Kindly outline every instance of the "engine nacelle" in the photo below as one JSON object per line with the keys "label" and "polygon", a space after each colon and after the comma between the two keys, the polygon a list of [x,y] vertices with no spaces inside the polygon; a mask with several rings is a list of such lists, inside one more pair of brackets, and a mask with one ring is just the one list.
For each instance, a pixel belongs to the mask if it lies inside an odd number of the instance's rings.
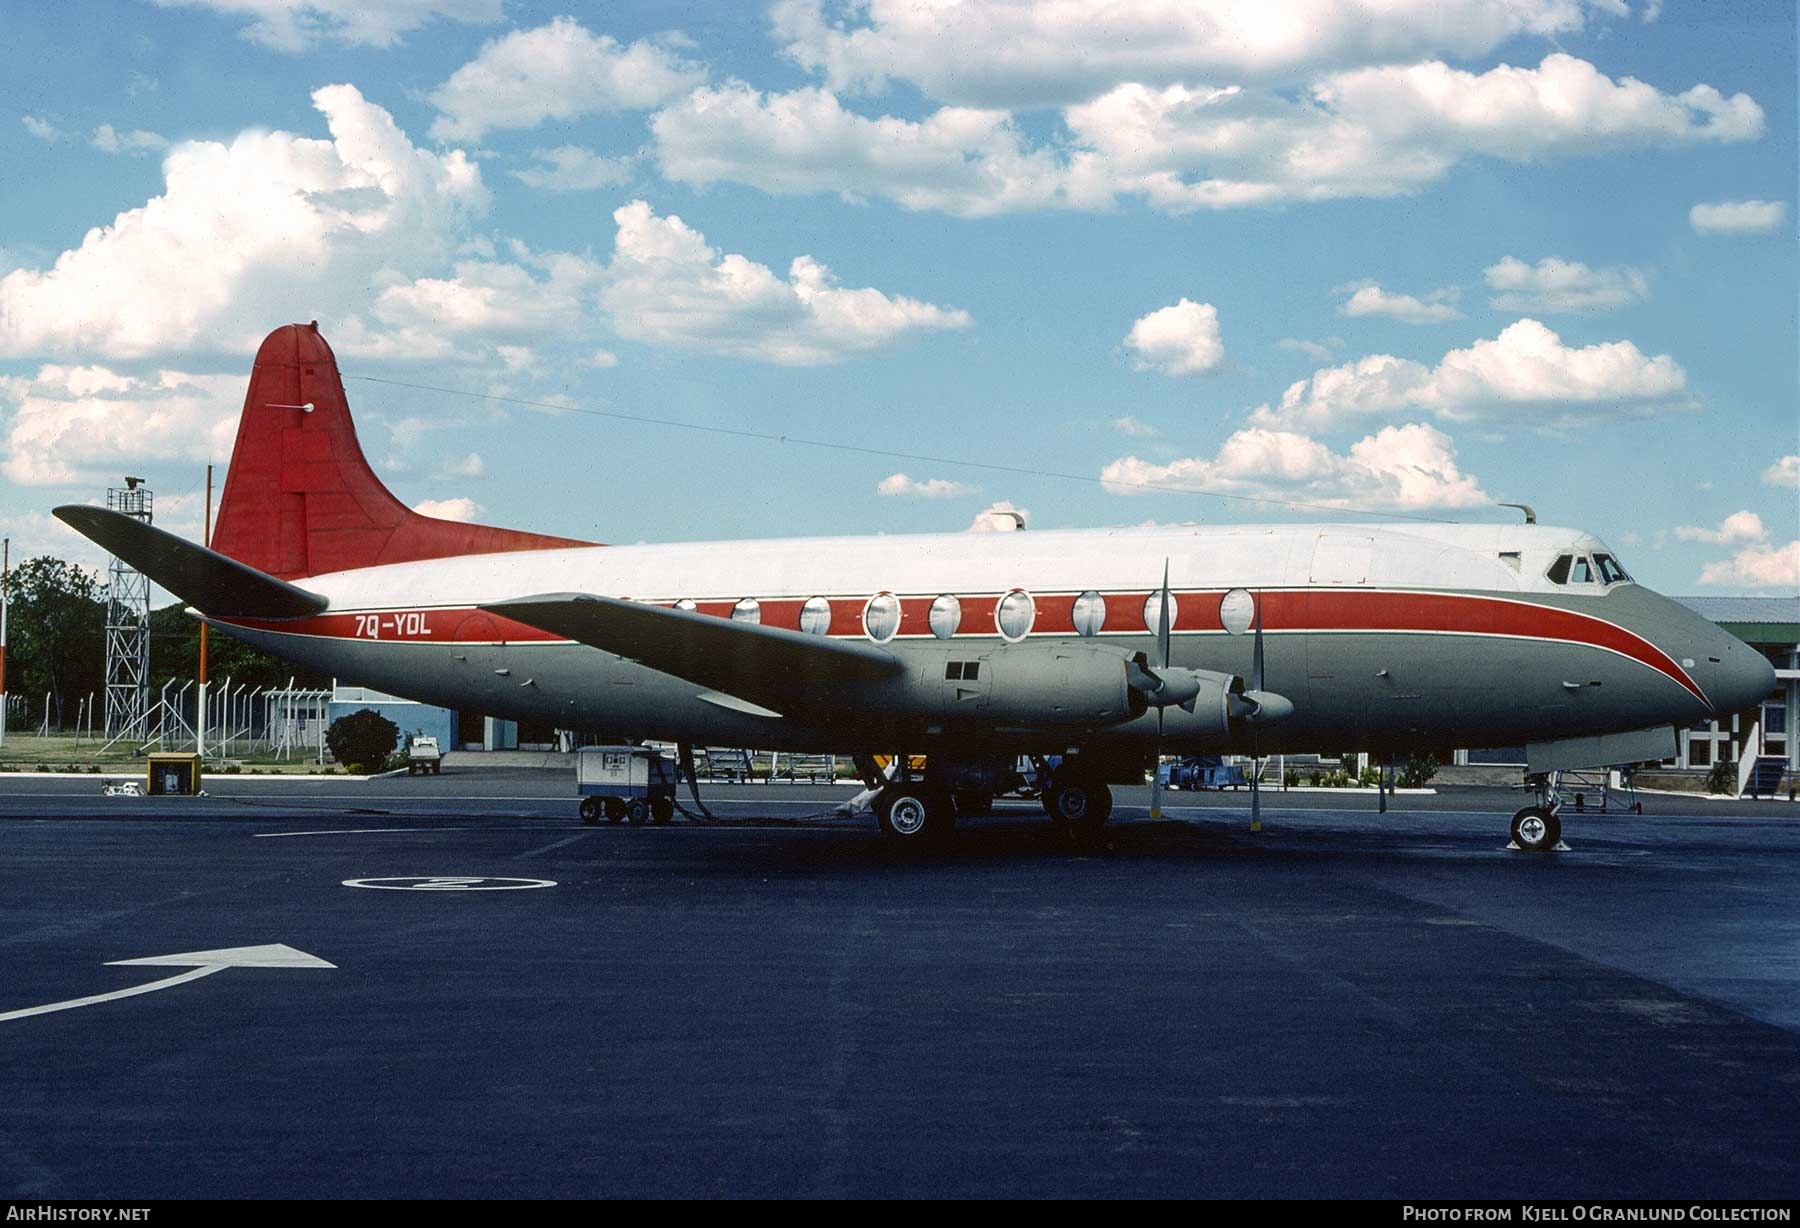
{"label": "engine nacelle", "polygon": [[1170,689],[1183,697],[1180,703],[1164,707],[1165,728],[1189,736],[1227,735],[1243,690],[1243,680],[1236,675],[1215,671],[1177,667],[1166,667],[1157,672],[1168,681]]}
{"label": "engine nacelle", "polygon": [[1041,645],[1016,645],[991,655],[985,667],[993,672],[981,714],[989,725],[1006,728],[1099,729],[1128,722],[1146,711],[1145,698],[1128,683],[1128,657],[1119,650],[1099,645],[1056,643]]}

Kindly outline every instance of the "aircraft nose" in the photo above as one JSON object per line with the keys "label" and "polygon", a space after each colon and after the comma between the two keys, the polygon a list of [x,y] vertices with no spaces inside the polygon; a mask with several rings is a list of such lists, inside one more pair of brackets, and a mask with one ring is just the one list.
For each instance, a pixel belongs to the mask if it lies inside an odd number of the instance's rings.
{"label": "aircraft nose", "polygon": [[1715,716],[1724,717],[1758,704],[1775,690],[1777,680],[1774,667],[1762,654],[1736,638],[1726,635],[1726,642],[1709,654],[1710,676],[1704,688],[1712,701]]}

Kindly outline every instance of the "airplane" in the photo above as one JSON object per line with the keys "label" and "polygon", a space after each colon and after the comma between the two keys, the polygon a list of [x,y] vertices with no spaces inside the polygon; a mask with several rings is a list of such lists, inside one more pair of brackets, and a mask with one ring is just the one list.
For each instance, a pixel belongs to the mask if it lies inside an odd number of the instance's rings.
{"label": "airplane", "polygon": [[[1111,782],[1136,779],[1164,752],[1268,754],[1350,746],[1387,756],[1429,747],[1534,745],[1590,765],[1672,755],[1676,728],[1748,708],[1774,689],[1767,659],[1695,613],[1631,580],[1615,552],[1590,533],[1535,524],[1279,524],[729,541],[619,546],[437,519],[411,511],[383,485],[362,454],[334,354],[315,323],[278,327],[257,351],[211,543],[201,546],[125,515],[79,504],[53,514],[181,599],[212,627],[295,662],[423,702],[622,737],[856,756],[871,786],[880,830],[901,844],[932,843],[954,828],[959,803],[1002,792],[1021,756],[1032,756],[1045,810],[1074,838],[1092,838],[1112,813]],[[1551,849],[1560,837],[1559,800],[1548,792],[1513,816],[1512,839],[1523,850]],[[870,770],[875,752],[899,752],[887,777]]]}

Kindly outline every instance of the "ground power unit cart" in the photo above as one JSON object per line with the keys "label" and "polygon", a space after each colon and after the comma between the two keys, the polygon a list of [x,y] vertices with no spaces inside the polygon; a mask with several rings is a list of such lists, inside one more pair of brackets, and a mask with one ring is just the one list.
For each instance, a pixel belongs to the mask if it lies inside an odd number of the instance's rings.
{"label": "ground power unit cart", "polygon": [[623,745],[582,747],[575,756],[581,819],[587,824],[596,824],[602,815],[612,824],[627,820],[637,825],[653,819],[657,824],[669,822],[674,813],[677,772],[674,759],[653,748]]}

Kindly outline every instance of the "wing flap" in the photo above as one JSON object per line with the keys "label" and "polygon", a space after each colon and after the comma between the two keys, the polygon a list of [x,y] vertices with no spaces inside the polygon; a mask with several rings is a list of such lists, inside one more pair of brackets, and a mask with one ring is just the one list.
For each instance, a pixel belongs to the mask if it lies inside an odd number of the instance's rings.
{"label": "wing flap", "polygon": [[581,593],[543,594],[484,605],[480,608],[632,660],[656,670],[785,714],[842,701],[848,693],[898,675],[905,668],[894,656],[871,644],[838,640],[677,609]]}
{"label": "wing flap", "polygon": [[217,617],[296,618],[318,614],[327,608],[329,600],[120,512],[83,505],[66,505],[52,509],[55,516],[116,557],[120,558],[203,614]]}

